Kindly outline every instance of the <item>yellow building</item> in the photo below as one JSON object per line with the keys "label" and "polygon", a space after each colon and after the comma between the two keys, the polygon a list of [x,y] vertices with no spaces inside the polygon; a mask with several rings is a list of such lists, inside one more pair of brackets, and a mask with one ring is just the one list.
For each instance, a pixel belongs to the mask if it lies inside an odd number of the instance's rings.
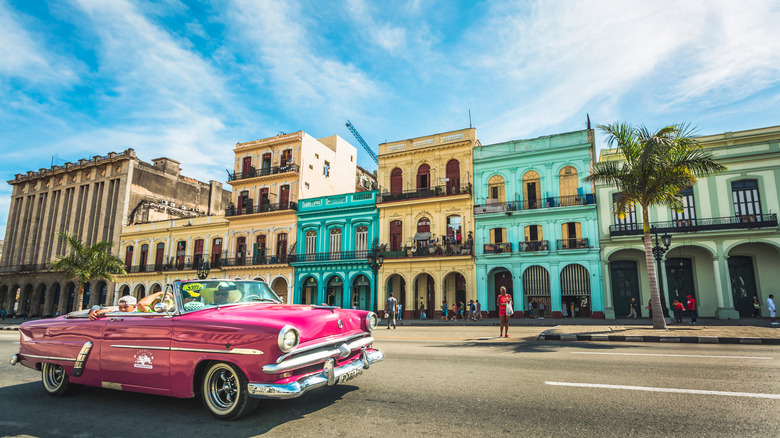
{"label": "yellow building", "polygon": [[140,299],[149,294],[162,290],[165,285],[174,281],[197,278],[197,268],[203,260],[211,262],[211,271],[209,277],[220,278],[228,278],[227,272],[219,268],[220,252],[210,253],[207,248],[219,247],[228,237],[228,222],[223,215],[218,216],[205,216],[143,223],[123,226],[120,236],[120,257],[126,262],[128,275],[117,276],[116,281],[118,293],[114,294],[113,305],[121,296],[130,294]]}
{"label": "yellow building", "polygon": [[295,247],[297,203],[300,199],[354,192],[356,169],[356,148],[336,135],[318,139],[301,131],[235,145],[234,169],[228,182],[233,188],[232,203],[225,212],[229,222],[228,237],[222,250],[226,251],[221,266],[231,278],[262,279],[270,284],[274,291],[287,302],[292,302],[294,281],[293,269],[288,262],[288,256]]}
{"label": "yellow building", "polygon": [[383,308],[385,299],[392,292],[402,305],[406,317],[418,317],[421,303],[428,317],[439,317],[442,301],[446,300],[450,310],[453,303],[476,299],[475,263],[473,256],[473,193],[472,188],[473,148],[479,144],[474,128],[465,129],[379,145],[378,181],[381,193],[377,198],[380,220],[380,244],[385,245],[385,260],[381,270],[378,294],[378,308]]}

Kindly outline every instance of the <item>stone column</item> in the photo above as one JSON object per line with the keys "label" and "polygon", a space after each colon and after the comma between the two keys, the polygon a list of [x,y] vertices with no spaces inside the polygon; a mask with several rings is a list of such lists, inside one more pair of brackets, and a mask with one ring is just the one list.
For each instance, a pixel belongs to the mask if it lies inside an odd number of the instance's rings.
{"label": "stone column", "polygon": [[725,254],[720,254],[712,259],[715,284],[715,291],[717,303],[717,308],[715,314],[716,319],[740,319],[739,312],[734,308],[733,299],[730,288],[730,282],[728,266]]}
{"label": "stone column", "polygon": [[609,261],[605,260],[601,260],[601,282],[604,310],[605,318],[609,319],[613,319],[617,316],[614,307],[612,293],[611,274]]}
{"label": "stone column", "polygon": [[597,319],[604,319],[605,317],[603,296],[603,292],[600,288],[601,282],[601,275],[604,275],[600,268],[601,265],[598,260],[592,260],[589,266],[591,297],[590,296],[591,304],[591,317]]}
{"label": "stone column", "polygon": [[550,265],[547,268],[550,275],[550,289],[552,313],[552,318],[562,318],[561,307],[562,303],[559,262],[557,262]]}

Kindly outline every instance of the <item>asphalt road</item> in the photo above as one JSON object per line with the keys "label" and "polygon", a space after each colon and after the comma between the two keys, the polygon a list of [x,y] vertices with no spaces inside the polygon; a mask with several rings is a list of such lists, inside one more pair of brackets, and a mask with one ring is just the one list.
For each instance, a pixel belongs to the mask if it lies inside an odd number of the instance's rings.
{"label": "asphalt road", "polygon": [[524,434],[528,436],[778,436],[780,428],[780,348],[774,346],[736,345],[535,341],[540,327],[513,328],[510,339],[496,339],[497,327],[403,327],[396,330],[378,329],[376,346],[385,351],[386,359],[346,385],[317,390],[295,400],[264,402],[251,415],[235,422],[219,422],[206,413],[199,399],[179,399],[88,388],[65,398],[48,397],[41,388],[40,373],[20,366],[11,367],[6,360],[18,349],[18,332],[0,332],[0,433],[4,436],[79,437],[137,436],[193,437],[214,435],[223,437],[270,436],[494,436]]}

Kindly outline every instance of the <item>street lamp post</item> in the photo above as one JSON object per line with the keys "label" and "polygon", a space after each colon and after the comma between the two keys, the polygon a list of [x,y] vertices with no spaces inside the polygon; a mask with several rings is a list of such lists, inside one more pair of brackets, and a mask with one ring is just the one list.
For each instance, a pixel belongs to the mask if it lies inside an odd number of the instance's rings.
{"label": "street lamp post", "polygon": [[197,275],[198,279],[203,280],[207,278],[210,272],[210,268],[208,262],[204,260],[201,260],[197,268]]}
{"label": "street lamp post", "polygon": [[656,261],[659,290],[662,311],[665,317],[669,317],[669,312],[667,307],[667,303],[664,285],[663,283],[661,270],[662,268],[661,262],[664,255],[668,250],[671,242],[671,235],[664,233],[661,237],[661,242],[659,243],[658,233],[655,227],[652,227],[652,231],[655,236],[655,243],[652,249],[653,254]]}
{"label": "street lamp post", "polygon": [[[367,262],[369,266],[373,273],[374,278],[373,285],[373,296],[375,300],[377,298],[378,288],[378,270],[382,267],[384,260],[384,252],[380,246],[375,242],[372,249],[368,252],[367,257]],[[378,302],[376,305],[378,306]]]}

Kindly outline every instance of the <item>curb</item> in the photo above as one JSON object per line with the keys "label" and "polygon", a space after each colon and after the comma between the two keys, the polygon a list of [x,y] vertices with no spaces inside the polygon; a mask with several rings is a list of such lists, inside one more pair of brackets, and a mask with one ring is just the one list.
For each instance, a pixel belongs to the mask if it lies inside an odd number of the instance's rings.
{"label": "curb", "polygon": [[635,336],[609,335],[590,335],[568,334],[564,335],[552,334],[547,334],[548,330],[538,335],[538,340],[545,341],[597,341],[620,342],[657,342],[680,343],[725,344],[743,344],[766,345],[780,345],[780,339],[774,338],[744,338],[703,336],[697,337]]}

